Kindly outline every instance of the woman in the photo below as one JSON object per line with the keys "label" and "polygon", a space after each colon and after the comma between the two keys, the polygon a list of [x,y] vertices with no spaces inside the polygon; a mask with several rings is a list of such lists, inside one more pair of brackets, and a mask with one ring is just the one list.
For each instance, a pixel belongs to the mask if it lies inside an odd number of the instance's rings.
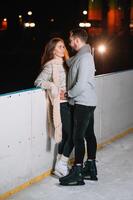
{"label": "woman", "polygon": [[[46,44],[43,55],[41,60],[41,64],[43,68],[42,72],[39,75],[35,81],[35,85],[40,87],[45,90],[46,90],[47,96],[49,100],[48,103],[48,114],[49,128],[53,126],[51,122],[53,121],[54,132],[54,136],[55,140],[58,144],[58,151],[57,160],[55,165],[55,169],[54,173],[59,176],[64,176],[68,174],[68,159],[71,152],[73,148],[72,131],[72,119],[69,104],[68,106],[67,98],[63,100],[60,99],[60,95],[61,91],[66,91],[66,85],[67,69],[65,66],[65,59],[69,57],[68,56],[67,51],[65,47],[64,41],[60,38],[54,37],[56,38],[53,38]],[[52,118],[50,118],[50,113],[51,107],[52,105]],[[51,133],[50,128],[49,131],[51,137]]]}

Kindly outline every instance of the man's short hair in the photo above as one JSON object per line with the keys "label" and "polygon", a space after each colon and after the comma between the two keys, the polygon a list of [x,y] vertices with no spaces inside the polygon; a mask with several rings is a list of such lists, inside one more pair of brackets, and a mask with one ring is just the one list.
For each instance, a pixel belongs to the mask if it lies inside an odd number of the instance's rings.
{"label": "man's short hair", "polygon": [[77,29],[73,29],[70,31],[70,35],[73,37],[78,37],[79,38],[86,43],[88,39],[88,34],[86,30],[81,28],[75,28]]}

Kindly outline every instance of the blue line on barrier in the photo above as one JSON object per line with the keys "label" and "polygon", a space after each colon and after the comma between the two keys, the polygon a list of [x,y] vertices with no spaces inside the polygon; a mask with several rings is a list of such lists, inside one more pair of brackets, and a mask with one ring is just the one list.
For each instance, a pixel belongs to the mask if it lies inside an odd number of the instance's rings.
{"label": "blue line on barrier", "polygon": [[2,94],[0,94],[0,97],[5,96],[7,96],[11,95],[25,92],[30,91],[41,89],[40,87],[35,87],[37,88],[32,88],[21,90],[16,91]]}

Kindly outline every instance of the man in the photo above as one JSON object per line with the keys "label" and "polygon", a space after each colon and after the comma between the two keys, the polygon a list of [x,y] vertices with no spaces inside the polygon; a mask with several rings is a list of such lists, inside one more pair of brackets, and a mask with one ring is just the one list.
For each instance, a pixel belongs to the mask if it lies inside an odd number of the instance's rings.
{"label": "man", "polygon": [[[73,106],[73,118],[74,122],[73,131],[73,139],[75,151],[75,160],[74,165],[67,176],[63,177],[59,179],[61,185],[85,185],[84,179],[97,180],[97,172],[96,165],[95,161],[96,157],[97,141],[94,132],[94,112],[96,105],[97,100],[95,90],[95,82],[94,78],[95,74],[95,68],[93,56],[92,56],[90,47],[87,43],[88,37],[88,33],[84,29],[75,29],[70,31],[70,35],[69,37],[70,41],[70,45],[73,49],[77,51],[76,55],[67,60],[67,63],[70,68],[68,75],[68,91],[67,95],[69,99],[69,103]],[[86,140],[87,148],[87,159],[83,166],[84,157],[85,153],[85,146],[84,139]]]}

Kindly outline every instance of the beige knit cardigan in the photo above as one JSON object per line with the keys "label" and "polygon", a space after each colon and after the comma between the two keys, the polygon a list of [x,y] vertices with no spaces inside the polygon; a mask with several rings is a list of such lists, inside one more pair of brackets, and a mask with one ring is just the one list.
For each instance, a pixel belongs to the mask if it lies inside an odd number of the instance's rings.
{"label": "beige knit cardigan", "polygon": [[35,85],[41,87],[41,88],[46,90],[47,104],[48,122],[48,136],[50,137],[54,137],[54,138],[57,144],[58,143],[62,140],[62,126],[60,112],[60,84],[59,86],[60,81],[60,79],[59,81],[60,76],[59,72],[60,66],[63,66],[63,60],[61,59],[52,59],[45,64],[44,68],[45,70],[45,66],[49,68],[50,66],[50,69],[52,65],[52,68],[50,76],[52,76],[51,79],[51,81],[44,81],[43,79],[43,75],[44,71],[42,71],[35,81]]}
{"label": "beige knit cardigan", "polygon": [[[63,60],[61,64],[61,60],[56,59],[52,59],[49,64],[53,65],[52,66],[52,72],[53,84],[50,90],[47,90],[47,100],[48,118],[48,133],[50,137],[54,136],[55,142],[58,143],[62,140],[62,127],[60,111],[60,98],[59,81],[59,65],[64,63],[63,62]],[[54,135],[53,132],[53,128],[54,130]],[[51,111],[52,109],[52,113]]]}

